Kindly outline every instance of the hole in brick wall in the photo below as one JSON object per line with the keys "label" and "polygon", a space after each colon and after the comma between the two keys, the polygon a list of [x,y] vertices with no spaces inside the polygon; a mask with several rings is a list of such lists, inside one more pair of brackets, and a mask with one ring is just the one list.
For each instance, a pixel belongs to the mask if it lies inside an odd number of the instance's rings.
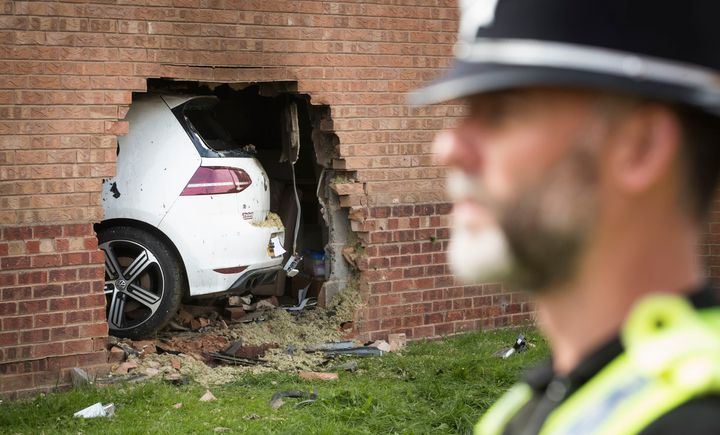
{"label": "hole in brick wall", "polygon": [[[206,297],[223,297],[230,293],[280,297],[282,302],[292,305],[299,289],[309,286],[309,294],[323,303],[347,286],[352,269],[343,257],[343,249],[352,242],[347,210],[341,207],[338,195],[330,188],[334,182],[350,180],[353,174],[332,169],[339,141],[333,131],[330,106],[311,104],[311,96],[298,93],[295,82],[243,83],[211,83],[150,79],[147,93],[135,94],[129,115],[130,133],[119,141],[118,176],[105,182],[103,199],[107,219],[97,226],[98,234],[112,234],[112,228],[131,226],[158,235],[158,243],[171,246],[187,273],[186,301]],[[234,247],[218,247],[226,241],[198,240],[193,230],[207,225],[216,228],[227,226],[227,234],[242,232],[243,224],[236,227],[215,207],[237,207],[237,221],[245,220],[259,227],[272,226],[272,218],[259,223],[253,213],[264,203],[284,224],[285,235],[279,237],[286,251],[282,263],[286,263],[294,250],[303,256],[298,275],[291,277],[275,270],[263,274],[258,259],[256,234],[249,236],[244,248],[254,251],[244,255],[230,252]],[[150,147],[164,146],[168,136],[191,149],[168,151],[166,162],[156,156],[130,168],[123,167],[123,153],[144,153]],[[167,186],[160,189],[152,184],[168,184],[152,177],[185,177],[187,185],[179,197],[167,198]],[[222,189],[245,183],[246,174],[257,197],[232,202],[231,197],[241,198],[244,192],[228,196]],[[116,248],[128,258],[121,259],[128,266],[142,254],[140,246],[118,244]],[[150,191],[150,213],[131,211],[124,217],[122,207],[138,209]],[[106,293],[124,284],[113,276],[106,276]],[[261,171],[237,171],[248,159],[254,160]],[[165,110],[164,115],[137,116],[140,105],[146,110]],[[110,300],[109,322],[121,331],[123,318],[114,319]],[[254,269],[260,271],[233,282],[227,278]],[[153,332],[151,325],[139,334],[121,332],[117,335],[140,336]],[[138,306],[140,321],[147,312],[141,300]],[[298,210],[296,200],[300,203],[299,226],[295,233]],[[178,230],[184,219],[190,224],[186,230]],[[167,134],[149,132],[165,128],[169,125]],[[182,205],[200,198],[194,206]],[[200,173],[196,166],[208,167]]]}

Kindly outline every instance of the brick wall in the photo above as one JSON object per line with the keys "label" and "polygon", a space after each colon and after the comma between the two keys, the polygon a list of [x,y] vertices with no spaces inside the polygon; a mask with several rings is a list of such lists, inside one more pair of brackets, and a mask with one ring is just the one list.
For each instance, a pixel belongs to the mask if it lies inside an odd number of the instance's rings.
{"label": "brick wall", "polygon": [[333,167],[347,172],[355,182],[336,186],[342,205],[350,209],[352,228],[358,235],[364,250],[358,264],[366,307],[357,313],[356,332],[360,338],[383,338],[389,332],[406,332],[411,339],[521,322],[529,318],[529,305],[523,296],[503,292],[498,286],[461,287],[448,274],[445,258],[448,207],[443,193],[442,170],[431,163],[430,142],[436,130],[451,125],[461,112],[456,105],[441,105],[417,110],[405,106],[405,92],[435,77],[448,64],[457,23],[455,0],[361,1],[155,0],[103,0],[79,2],[0,1],[0,226],[3,238],[0,242],[0,311],[2,318],[0,377],[0,395],[67,382],[66,369],[75,365],[98,366],[103,361],[102,261],[91,228],[102,216],[100,197],[101,180],[114,174],[116,139],[130,127],[123,120],[134,91],[145,91],[148,77],[217,82],[292,81],[317,104],[329,104],[340,145]]}
{"label": "brick wall", "polygon": [[50,389],[69,380],[68,367],[83,366],[91,370],[102,367],[106,361],[105,348],[107,332],[104,296],[102,292],[103,282],[102,256],[98,250],[91,224],[78,224],[24,226],[2,228],[0,242],[0,395],[8,397],[21,397],[27,393]]}

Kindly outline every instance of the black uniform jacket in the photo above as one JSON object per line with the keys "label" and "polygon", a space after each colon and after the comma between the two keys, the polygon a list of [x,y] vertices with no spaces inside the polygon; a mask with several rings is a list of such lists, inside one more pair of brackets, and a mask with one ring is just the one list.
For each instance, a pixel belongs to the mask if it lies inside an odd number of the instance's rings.
{"label": "black uniform jacket", "polygon": [[[623,346],[617,337],[593,352],[586,358],[567,376],[559,376],[553,372],[552,361],[547,361],[525,374],[524,380],[534,391],[533,398],[510,420],[503,435],[529,435],[538,433],[549,414],[569,396],[575,392],[612,360],[623,352]],[[640,435],[675,435],[679,434],[696,435],[720,435],[720,395],[712,395],[691,400],[661,417],[642,431]],[[720,305],[717,289],[703,288],[692,294],[688,298],[696,308],[700,309]]]}

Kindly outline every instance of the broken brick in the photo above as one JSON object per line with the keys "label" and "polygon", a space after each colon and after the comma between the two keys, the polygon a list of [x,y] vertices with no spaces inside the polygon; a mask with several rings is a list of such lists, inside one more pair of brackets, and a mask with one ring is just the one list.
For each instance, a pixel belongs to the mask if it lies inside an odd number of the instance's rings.
{"label": "broken brick", "polygon": [[227,307],[229,308],[225,308],[225,313],[230,320],[237,320],[242,319],[245,315],[246,314],[245,310],[241,307]]}
{"label": "broken brick", "polygon": [[128,361],[121,364],[113,371],[116,374],[126,374],[130,371],[138,367],[137,363],[132,361]]}
{"label": "broken brick", "polygon": [[310,372],[306,371],[301,371],[299,374],[300,378],[307,380],[336,380],[340,378],[337,373]]}
{"label": "broken brick", "polygon": [[120,363],[124,361],[126,357],[125,351],[121,348],[117,346],[113,346],[110,350],[108,354],[108,362],[111,363]]}

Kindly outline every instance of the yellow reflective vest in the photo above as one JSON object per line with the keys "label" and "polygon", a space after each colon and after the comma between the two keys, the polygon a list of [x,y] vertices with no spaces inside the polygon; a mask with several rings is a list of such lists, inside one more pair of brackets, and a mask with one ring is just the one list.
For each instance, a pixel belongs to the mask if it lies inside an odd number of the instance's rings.
{"label": "yellow reflective vest", "polygon": [[[686,299],[676,296],[660,295],[644,299],[633,309],[620,334],[625,350],[549,414],[540,431],[540,435],[578,435],[583,434],[606,435],[637,434],[660,417],[691,399],[709,394],[720,394],[720,307],[701,310],[694,309]],[[509,421],[532,397],[531,387],[522,383],[514,386],[483,416],[475,427],[475,435],[501,435]]]}

